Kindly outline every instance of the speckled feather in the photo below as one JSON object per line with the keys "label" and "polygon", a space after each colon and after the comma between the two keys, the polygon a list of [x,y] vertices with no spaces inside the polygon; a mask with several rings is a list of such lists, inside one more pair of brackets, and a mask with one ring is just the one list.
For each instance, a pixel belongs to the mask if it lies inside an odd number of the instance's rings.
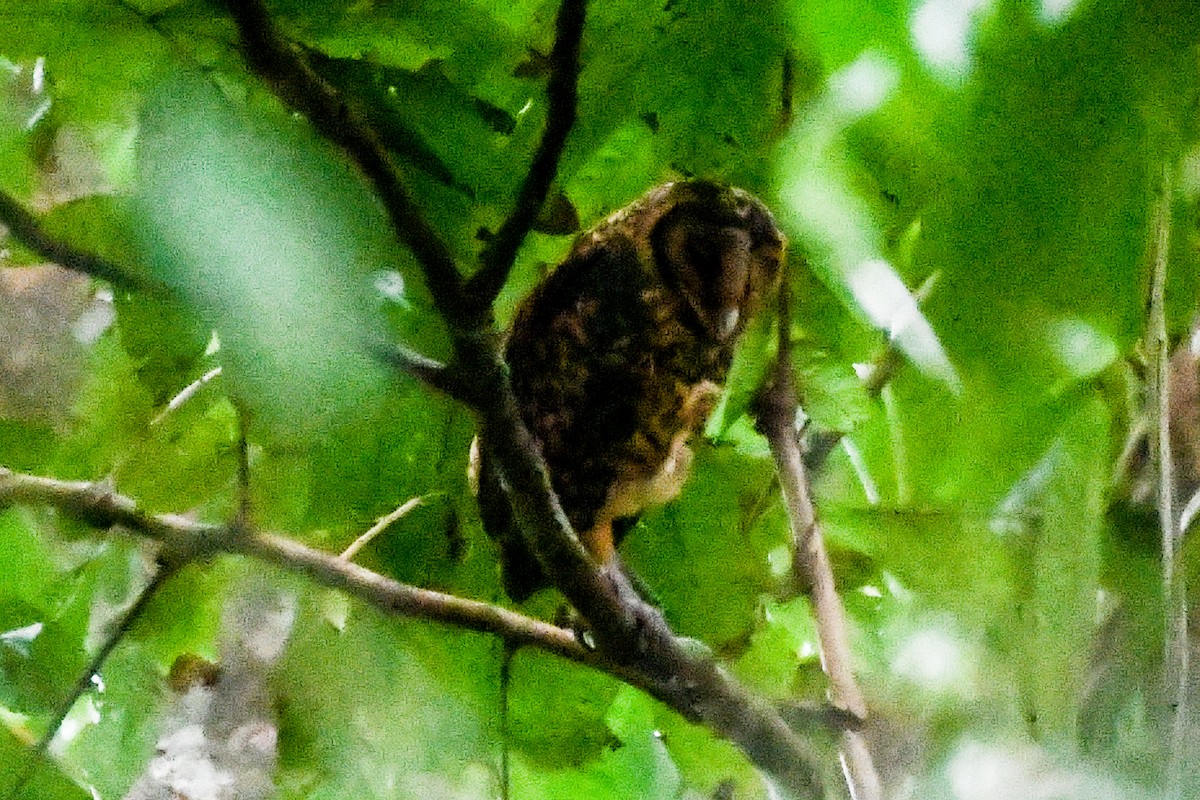
{"label": "speckled feather", "polygon": [[[685,479],[690,458],[686,439],[701,429],[719,394],[739,334],[776,279],[785,244],[770,214],[759,201],[739,190],[699,181],[662,185],[580,237],[565,261],[520,304],[505,347],[513,387],[527,425],[538,440],[565,513],[593,555],[602,561],[611,556],[613,524],[673,497]],[[521,537],[484,448],[479,477],[479,501],[486,530],[500,542],[506,592],[518,602],[547,582]]]}

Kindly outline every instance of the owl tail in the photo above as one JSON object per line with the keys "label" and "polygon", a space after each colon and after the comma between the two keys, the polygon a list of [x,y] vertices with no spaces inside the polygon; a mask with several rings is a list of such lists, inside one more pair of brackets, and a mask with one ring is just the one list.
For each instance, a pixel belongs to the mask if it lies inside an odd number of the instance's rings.
{"label": "owl tail", "polygon": [[484,530],[499,545],[501,573],[505,593],[516,603],[524,602],[533,593],[549,584],[537,559],[528,546],[518,527],[514,514],[505,492],[502,477],[477,436],[471,446],[469,480],[476,497]]}

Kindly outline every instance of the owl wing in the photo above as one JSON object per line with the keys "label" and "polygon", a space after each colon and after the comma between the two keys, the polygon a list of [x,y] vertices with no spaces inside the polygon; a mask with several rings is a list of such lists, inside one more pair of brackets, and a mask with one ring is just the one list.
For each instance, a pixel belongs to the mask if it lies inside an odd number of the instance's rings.
{"label": "owl wing", "polygon": [[[513,387],[526,422],[540,446],[565,513],[577,531],[588,531],[616,481],[621,448],[635,433],[645,372],[634,363],[644,352],[649,320],[641,298],[647,277],[632,241],[617,235],[600,244],[575,251],[520,307],[511,331],[506,352]],[[479,475],[479,503],[485,529],[499,543],[506,594],[519,602],[548,582],[522,536],[483,442]]]}

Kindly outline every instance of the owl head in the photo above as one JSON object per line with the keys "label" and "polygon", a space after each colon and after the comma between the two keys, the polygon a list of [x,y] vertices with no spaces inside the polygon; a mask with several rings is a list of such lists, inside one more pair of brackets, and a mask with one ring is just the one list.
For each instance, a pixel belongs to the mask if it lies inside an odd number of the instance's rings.
{"label": "owl head", "polygon": [[658,188],[651,206],[667,210],[654,223],[649,235],[654,260],[664,280],[684,297],[704,331],[717,342],[729,342],[741,332],[750,316],[757,310],[779,277],[786,241],[769,210],[756,198],[742,190],[705,181],[681,181]]}

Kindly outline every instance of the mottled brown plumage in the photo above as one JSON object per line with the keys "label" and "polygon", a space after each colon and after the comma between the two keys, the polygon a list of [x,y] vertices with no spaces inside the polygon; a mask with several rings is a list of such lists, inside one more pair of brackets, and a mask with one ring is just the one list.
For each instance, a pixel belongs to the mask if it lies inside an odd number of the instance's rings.
{"label": "mottled brown plumage", "polygon": [[[565,513],[591,554],[602,564],[613,558],[614,526],[675,495],[686,477],[691,456],[687,439],[701,429],[719,394],[739,333],[777,280],[785,242],[766,207],[744,191],[691,180],[658,187],[579,238],[566,260],[521,303],[505,345],[513,386],[525,420],[540,445]],[[479,502],[486,529],[501,545],[506,592],[518,602],[547,582],[517,529],[497,475],[489,466],[484,445],[479,475]]]}

